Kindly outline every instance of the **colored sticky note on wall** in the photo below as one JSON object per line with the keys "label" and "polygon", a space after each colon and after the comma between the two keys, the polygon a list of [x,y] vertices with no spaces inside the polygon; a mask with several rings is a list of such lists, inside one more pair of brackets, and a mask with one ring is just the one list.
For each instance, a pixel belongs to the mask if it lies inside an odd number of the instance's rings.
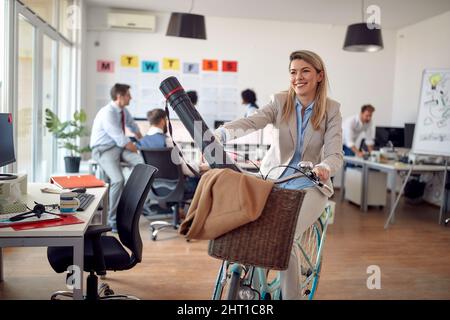
{"label": "colored sticky note on wall", "polygon": [[155,61],[142,61],[142,72],[147,73],[158,73],[159,71],[159,62]]}
{"label": "colored sticky note on wall", "polygon": [[183,73],[190,74],[198,74],[199,72],[199,64],[197,63],[183,63]]}
{"label": "colored sticky note on wall", "polygon": [[97,60],[97,72],[113,73],[114,71],[114,61],[102,60]]}
{"label": "colored sticky note on wall", "polygon": [[237,72],[238,64],[238,62],[236,61],[222,61],[222,71],[225,72]]}
{"label": "colored sticky note on wall", "polygon": [[179,59],[169,58],[163,58],[163,69],[166,70],[180,70],[180,61]]}
{"label": "colored sticky note on wall", "polygon": [[123,67],[127,67],[138,68],[139,66],[139,60],[138,56],[124,55],[122,55],[121,58],[121,66]]}
{"label": "colored sticky note on wall", "polygon": [[203,71],[218,71],[218,60],[203,60],[202,67],[203,65]]}

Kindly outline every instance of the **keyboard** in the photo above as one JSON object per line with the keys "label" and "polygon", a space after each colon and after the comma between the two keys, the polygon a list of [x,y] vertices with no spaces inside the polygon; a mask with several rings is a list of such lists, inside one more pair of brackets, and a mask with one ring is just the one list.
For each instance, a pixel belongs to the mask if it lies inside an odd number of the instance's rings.
{"label": "keyboard", "polygon": [[80,202],[80,207],[76,210],[79,211],[85,211],[93,200],[94,200],[95,196],[96,195],[85,193],[80,193],[75,197],[78,198]]}
{"label": "keyboard", "polygon": [[19,202],[14,202],[16,203],[12,203],[6,204],[7,203],[0,204],[0,214],[11,214],[22,213],[30,211],[25,203]]}

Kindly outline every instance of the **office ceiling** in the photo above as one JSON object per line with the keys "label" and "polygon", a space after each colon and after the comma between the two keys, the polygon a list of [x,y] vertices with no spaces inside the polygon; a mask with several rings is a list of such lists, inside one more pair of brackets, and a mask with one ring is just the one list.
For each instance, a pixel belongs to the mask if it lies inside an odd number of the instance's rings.
{"label": "office ceiling", "polygon": [[[195,0],[192,13],[202,14],[206,16],[277,20],[340,25],[346,25],[362,21],[362,2],[367,7],[373,4],[378,5],[381,10],[381,24],[383,28],[397,29],[432,17],[450,10],[450,0],[313,0],[210,0]],[[158,12],[189,12],[192,0],[86,0],[88,5],[121,8],[140,9]]]}

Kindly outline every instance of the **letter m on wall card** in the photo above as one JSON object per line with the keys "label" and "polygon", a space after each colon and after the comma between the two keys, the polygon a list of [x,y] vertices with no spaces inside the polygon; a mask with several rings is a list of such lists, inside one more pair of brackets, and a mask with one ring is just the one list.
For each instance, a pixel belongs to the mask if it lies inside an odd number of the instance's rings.
{"label": "letter m on wall card", "polygon": [[97,72],[101,72],[112,73],[114,72],[114,61],[102,60],[98,60],[97,63]]}

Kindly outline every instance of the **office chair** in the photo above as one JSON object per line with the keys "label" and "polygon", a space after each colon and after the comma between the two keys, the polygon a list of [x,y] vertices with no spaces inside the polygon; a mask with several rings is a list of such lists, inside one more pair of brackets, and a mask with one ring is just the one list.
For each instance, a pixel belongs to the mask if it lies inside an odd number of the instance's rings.
{"label": "office chair", "polygon": [[[107,299],[138,299],[132,296],[115,295],[107,284],[102,284],[99,288],[97,275],[105,275],[107,270],[118,271],[131,269],[142,260],[142,242],[139,230],[139,221],[143,206],[147,197],[157,169],[149,165],[139,164],[133,170],[125,186],[118,204],[117,217],[117,225],[119,240],[112,236],[101,235],[112,228],[101,225],[93,225],[88,228],[85,234],[84,253],[84,271],[91,273],[87,276],[86,300]],[[73,249],[69,247],[49,247],[47,251],[48,260],[52,268],[58,273],[65,272],[73,263]],[[72,292],[58,291],[51,296],[52,301],[59,296],[72,297]],[[125,248],[131,251],[130,255]]]}
{"label": "office chair", "polygon": [[[156,148],[152,149],[140,149],[143,156],[145,163],[155,167],[159,170],[155,175],[155,180],[150,191],[149,196],[150,204],[155,203],[161,208],[166,209],[174,206],[172,222],[162,221],[153,221],[150,225],[152,236],[152,240],[156,240],[159,231],[170,227],[177,229],[180,223],[179,213],[179,209],[183,207],[192,196],[185,194],[184,182],[185,182],[181,164],[175,164],[172,160],[171,156],[172,148]],[[149,207],[155,207],[154,204]]]}

